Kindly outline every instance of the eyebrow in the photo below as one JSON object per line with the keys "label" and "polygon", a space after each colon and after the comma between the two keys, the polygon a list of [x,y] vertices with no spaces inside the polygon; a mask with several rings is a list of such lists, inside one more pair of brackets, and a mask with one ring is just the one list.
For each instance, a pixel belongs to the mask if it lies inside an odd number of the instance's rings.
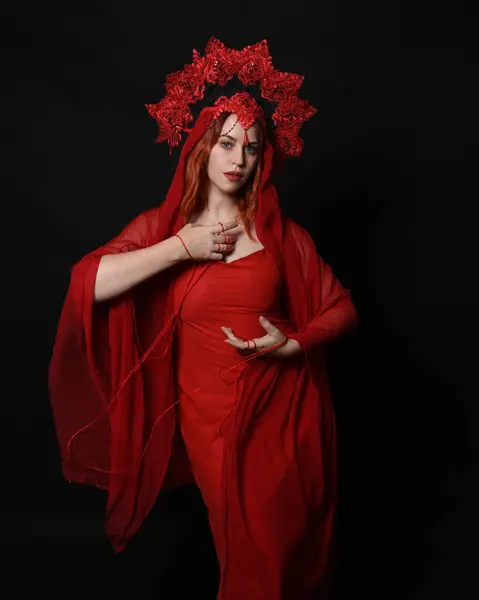
{"label": "eyebrow", "polygon": [[[227,134],[223,134],[219,136],[221,137],[225,137],[236,142],[238,140],[232,136],[231,136]],[[250,140],[249,145],[259,145],[259,142],[257,141],[251,141]]]}

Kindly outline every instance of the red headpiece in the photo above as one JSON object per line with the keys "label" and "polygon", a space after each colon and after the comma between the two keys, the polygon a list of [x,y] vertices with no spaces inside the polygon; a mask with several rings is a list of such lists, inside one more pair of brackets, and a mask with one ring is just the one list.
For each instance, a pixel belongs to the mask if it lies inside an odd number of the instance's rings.
{"label": "red headpiece", "polygon": [[[177,71],[168,75],[165,84],[166,94],[159,103],[145,105],[149,113],[157,121],[159,128],[159,135],[155,141],[160,142],[167,140],[171,148],[179,144],[182,131],[189,131],[188,125],[194,119],[189,106],[203,99],[206,83],[224,86],[235,74],[244,86],[259,84],[262,97],[276,104],[272,117],[275,127],[274,132],[276,148],[285,156],[300,156],[303,146],[303,141],[299,136],[301,125],[318,111],[306,101],[299,98],[298,93],[303,81],[304,77],[296,74],[280,72],[273,67],[266,40],[246,47],[242,50],[229,49],[216,38],[211,37],[205,49],[205,54],[202,58],[197,51],[193,49],[193,62],[185,66],[182,71]],[[247,129],[263,114],[261,108],[247,92],[240,92],[229,98],[223,96],[214,103],[218,108],[216,116],[223,112],[234,112],[243,128]]]}

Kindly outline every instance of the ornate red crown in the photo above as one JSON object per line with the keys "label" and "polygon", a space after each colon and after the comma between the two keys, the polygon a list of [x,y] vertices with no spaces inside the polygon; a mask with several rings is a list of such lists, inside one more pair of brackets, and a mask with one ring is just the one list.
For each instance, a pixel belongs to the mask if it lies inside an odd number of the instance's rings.
{"label": "ornate red crown", "polygon": [[[158,122],[159,134],[155,141],[160,142],[167,140],[171,148],[179,144],[182,131],[189,131],[188,126],[194,118],[189,106],[203,99],[206,82],[223,86],[236,75],[244,86],[259,84],[262,97],[277,104],[272,117],[275,126],[274,130],[275,142],[278,149],[284,156],[300,156],[303,146],[303,141],[298,135],[303,123],[318,111],[306,101],[299,98],[298,93],[304,79],[303,76],[278,71],[273,67],[266,40],[247,46],[242,50],[229,49],[218,39],[211,37],[205,49],[205,54],[202,58],[197,51],[193,49],[193,62],[185,66],[183,70],[172,73],[167,76],[165,85],[166,93],[159,103],[145,105],[150,115]],[[216,101],[218,112],[226,110],[228,105],[227,98],[223,97]]]}

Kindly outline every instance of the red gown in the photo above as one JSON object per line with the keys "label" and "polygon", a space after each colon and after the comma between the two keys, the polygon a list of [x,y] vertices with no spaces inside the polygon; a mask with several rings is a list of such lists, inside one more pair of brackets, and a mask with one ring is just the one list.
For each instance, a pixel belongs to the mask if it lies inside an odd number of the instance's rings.
{"label": "red gown", "polygon": [[282,314],[280,304],[282,280],[278,267],[269,255],[262,249],[228,263],[220,261],[211,264],[207,271],[195,282],[203,267],[195,265],[185,271],[175,283],[175,310],[179,310],[176,334],[176,367],[179,404],[177,408],[181,432],[192,467],[194,478],[199,486],[208,509],[213,534],[217,542],[221,539],[218,529],[221,493],[222,463],[224,452],[224,424],[237,400],[237,385],[244,370],[254,368],[250,363],[240,365],[242,357],[236,349],[224,342],[226,338],[220,326],[230,327],[242,340],[262,337],[266,333],[259,323],[259,317],[263,315],[284,333],[292,332],[292,328]]}
{"label": "red gown", "polygon": [[[254,229],[265,250],[227,264],[211,262],[176,314],[176,309],[191,268],[187,263],[158,275],[108,303],[94,304],[94,284],[101,256],[146,248],[176,234],[185,223],[180,211],[188,154],[211,124],[215,108],[203,110],[184,144],[168,196],[160,206],[140,214],[116,238],[81,259],[72,270],[70,286],[62,310],[49,371],[49,389],[65,477],[72,481],[92,484],[107,490],[106,531],[116,551],[122,550],[142,524],[163,488],[186,483],[192,467],[208,506],[221,569],[219,600],[310,600],[327,587],[336,496],[336,443],[335,422],[326,369],[326,345],[354,328],[358,316],[350,295],[319,255],[308,232],[282,214],[271,178],[274,154],[272,145],[265,139],[264,162]],[[286,333],[289,324],[303,351],[287,361],[260,356],[230,371],[237,352],[226,344],[220,325],[231,327],[240,337],[261,336],[264,332],[258,321],[261,312]],[[179,428],[193,464],[185,464]],[[288,321],[284,323],[279,307],[279,287]]]}

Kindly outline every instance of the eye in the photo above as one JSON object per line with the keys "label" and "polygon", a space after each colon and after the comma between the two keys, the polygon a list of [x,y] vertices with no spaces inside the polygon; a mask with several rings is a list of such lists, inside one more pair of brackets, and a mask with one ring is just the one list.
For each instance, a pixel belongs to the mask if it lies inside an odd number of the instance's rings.
{"label": "eye", "polygon": [[225,148],[229,148],[233,146],[232,145],[231,142],[226,141],[222,141],[221,144],[221,146]]}
{"label": "eye", "polygon": [[249,145],[245,147],[245,148],[248,153],[255,154],[257,153],[257,148],[258,147]]}

